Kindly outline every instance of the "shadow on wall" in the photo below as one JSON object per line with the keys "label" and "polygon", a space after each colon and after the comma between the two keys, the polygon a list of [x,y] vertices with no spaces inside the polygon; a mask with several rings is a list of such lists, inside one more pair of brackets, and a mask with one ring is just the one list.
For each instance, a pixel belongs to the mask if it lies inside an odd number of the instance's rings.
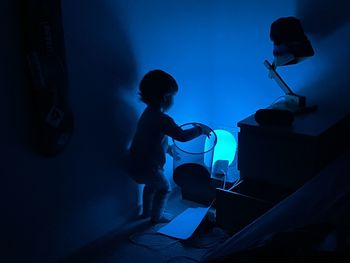
{"label": "shadow on wall", "polygon": [[[329,65],[329,70],[318,75],[315,80],[308,85],[308,87],[304,87],[308,92],[307,97],[315,99],[316,104],[328,110],[333,110],[339,113],[350,113],[350,68],[349,70],[348,65],[350,58],[350,51],[345,55],[344,53],[344,59],[335,61]],[[350,41],[348,41],[348,45],[350,45]]]}
{"label": "shadow on wall", "polygon": [[298,18],[302,21],[304,30],[308,33],[312,34],[316,37],[323,38],[331,34],[344,25],[350,20],[350,14],[349,9],[350,5],[347,1],[341,0],[296,0],[296,13]]}
{"label": "shadow on wall", "polygon": [[88,0],[62,1],[69,84],[70,101],[76,118],[75,129],[72,139],[64,152],[58,158],[42,161],[26,149],[32,146],[32,127],[30,94],[25,85],[23,76],[24,68],[20,54],[20,1],[0,1],[0,13],[5,22],[0,25],[3,38],[0,42],[3,58],[0,62],[0,101],[2,126],[0,130],[1,160],[0,174],[4,176],[2,193],[7,199],[3,212],[7,229],[3,235],[8,242],[5,252],[16,262],[51,262],[51,260],[38,260],[62,256],[109,231],[124,220],[131,206],[137,202],[137,196],[133,197],[131,180],[123,181],[118,169],[122,166],[126,146],[136,121],[136,112],[123,98],[121,94],[133,86],[136,76],[136,61],[126,35],[117,19],[118,11],[107,6],[110,1]]}
{"label": "shadow on wall", "polygon": [[332,1],[328,0],[297,0],[296,16],[301,20],[306,34],[313,38],[318,50],[315,49],[316,56],[321,56],[319,61],[326,65],[315,65],[315,68],[322,68],[309,78],[314,80],[304,88],[309,93],[308,96],[315,99],[318,104],[330,109],[345,113],[350,111],[350,105],[349,101],[350,95],[350,69],[348,65],[350,58],[350,52],[348,48],[350,44],[350,12],[348,12],[350,5],[347,1],[337,0]]}
{"label": "shadow on wall", "polygon": [[108,1],[89,0],[91,1],[76,0],[78,1],[65,1],[64,5],[65,27],[66,40],[68,51],[68,60],[71,73],[73,107],[77,110],[80,117],[80,122],[76,124],[81,126],[83,138],[78,139],[81,143],[92,142],[95,151],[111,153],[113,161],[119,161],[119,167],[124,163],[125,150],[137,120],[135,109],[123,98],[123,93],[134,86],[137,73],[136,61],[126,34],[122,29],[115,3]]}

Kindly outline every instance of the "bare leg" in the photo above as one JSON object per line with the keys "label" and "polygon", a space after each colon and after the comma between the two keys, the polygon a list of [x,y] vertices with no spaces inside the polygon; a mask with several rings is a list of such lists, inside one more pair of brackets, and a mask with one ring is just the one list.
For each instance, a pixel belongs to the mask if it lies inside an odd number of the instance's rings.
{"label": "bare leg", "polygon": [[[168,190],[163,190],[155,193],[153,201],[152,217],[152,221],[154,222],[158,222],[162,217],[164,214],[165,207],[170,193]],[[170,221],[169,219],[168,223]]]}
{"label": "bare leg", "polygon": [[144,218],[149,217],[151,216],[152,204],[154,199],[155,193],[154,189],[146,185],[145,186],[143,190],[143,212],[141,216]]}
{"label": "bare leg", "polygon": [[163,223],[170,222],[172,218],[172,216],[171,215],[164,212],[165,208],[169,195],[171,191],[171,187],[169,181],[165,176],[162,169],[159,169],[157,176],[157,180],[153,183],[156,189],[152,205],[152,217],[151,219],[152,223]]}

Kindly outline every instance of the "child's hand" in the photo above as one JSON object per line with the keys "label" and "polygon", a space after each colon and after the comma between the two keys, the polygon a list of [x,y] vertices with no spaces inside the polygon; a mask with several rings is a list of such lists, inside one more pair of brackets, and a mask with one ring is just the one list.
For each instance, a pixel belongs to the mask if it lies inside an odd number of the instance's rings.
{"label": "child's hand", "polygon": [[207,126],[203,124],[195,124],[200,127],[201,127],[202,131],[202,134],[206,135],[209,139],[210,138],[212,130]]}

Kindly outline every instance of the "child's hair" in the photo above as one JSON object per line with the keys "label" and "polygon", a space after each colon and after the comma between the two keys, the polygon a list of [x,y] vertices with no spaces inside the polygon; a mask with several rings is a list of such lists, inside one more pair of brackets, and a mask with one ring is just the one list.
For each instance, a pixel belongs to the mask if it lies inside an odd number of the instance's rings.
{"label": "child's hair", "polygon": [[176,80],[169,74],[161,70],[157,69],[156,70],[152,70],[147,73],[142,79],[139,86],[139,93],[141,101],[142,101],[148,105],[156,105],[160,103],[162,99],[162,97],[168,94],[178,92],[178,86]]}

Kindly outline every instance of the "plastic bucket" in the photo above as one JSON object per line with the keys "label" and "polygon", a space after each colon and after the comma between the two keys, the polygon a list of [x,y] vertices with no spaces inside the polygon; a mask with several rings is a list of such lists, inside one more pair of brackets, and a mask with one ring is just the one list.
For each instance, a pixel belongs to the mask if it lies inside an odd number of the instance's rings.
{"label": "plastic bucket", "polygon": [[[195,139],[185,142],[181,142],[173,140],[174,149],[173,168],[173,176],[174,182],[182,188],[183,198],[185,193],[189,194],[193,197],[184,199],[189,199],[203,203],[212,198],[212,191],[208,191],[211,190],[210,181],[214,151],[217,141],[217,136],[213,130],[211,130],[211,135],[209,139],[206,135],[201,135]],[[194,127],[192,126],[199,123],[187,123],[180,126],[184,130]],[[207,192],[210,196],[204,196]],[[202,200],[194,200],[196,197]]]}

